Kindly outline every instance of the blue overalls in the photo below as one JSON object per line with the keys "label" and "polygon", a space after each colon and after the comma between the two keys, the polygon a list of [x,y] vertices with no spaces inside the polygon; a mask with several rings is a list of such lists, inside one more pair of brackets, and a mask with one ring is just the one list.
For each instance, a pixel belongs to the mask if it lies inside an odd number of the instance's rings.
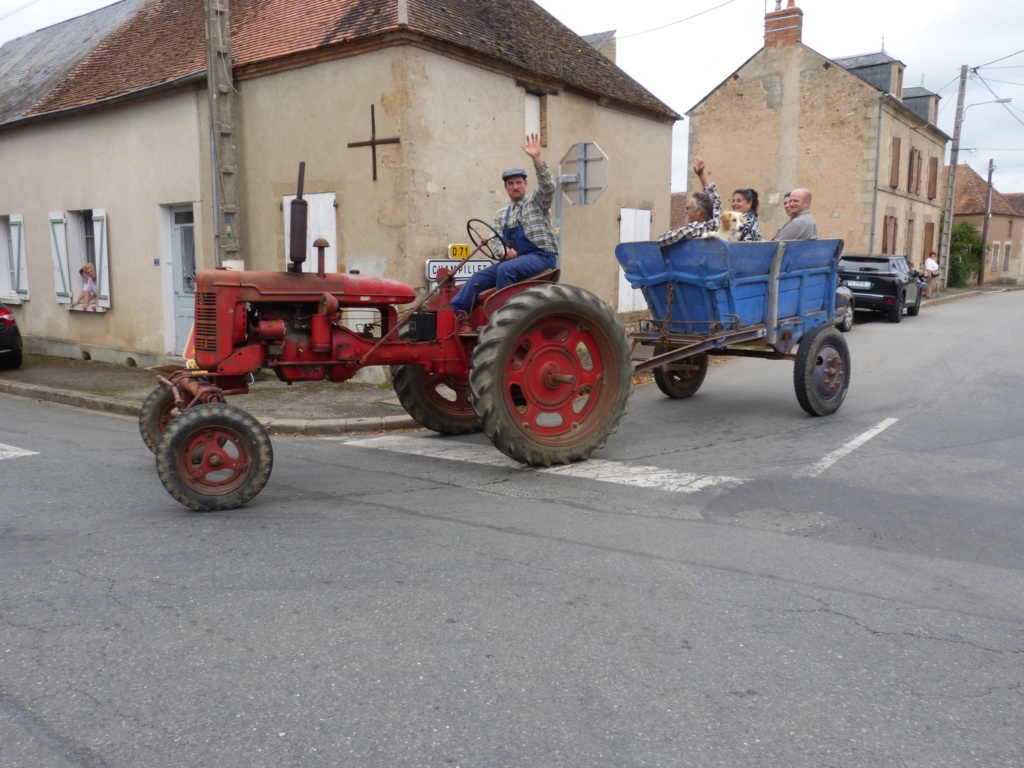
{"label": "blue overalls", "polygon": [[[506,248],[513,248],[519,254],[513,259],[506,259],[473,274],[461,288],[452,302],[452,309],[469,313],[475,304],[477,296],[482,292],[491,288],[502,289],[548,269],[557,268],[557,255],[542,250],[528,238],[521,222],[523,205],[510,205],[506,213],[502,234]],[[517,209],[517,220],[514,226],[509,227],[509,219],[513,209]]]}

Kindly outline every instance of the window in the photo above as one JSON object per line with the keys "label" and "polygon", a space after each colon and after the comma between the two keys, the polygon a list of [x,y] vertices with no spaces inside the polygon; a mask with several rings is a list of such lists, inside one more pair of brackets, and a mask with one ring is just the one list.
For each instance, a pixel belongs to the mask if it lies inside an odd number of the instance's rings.
{"label": "window", "polygon": [[1004,244],[1003,269],[1004,272],[1008,272],[1010,266],[1011,244],[1008,242]]}
{"label": "window", "polygon": [[[338,272],[337,247],[337,215],[336,194],[332,192],[305,194],[303,198],[307,203],[307,219],[306,260],[302,265],[302,272],[318,273],[318,251],[312,247],[313,242],[320,238],[326,239],[330,245],[325,250],[325,273],[334,273]],[[284,213],[284,264],[286,270],[290,262],[289,254],[291,231],[291,202],[295,199],[294,195],[284,196],[282,206]]]}
{"label": "window", "polygon": [[106,311],[111,305],[108,252],[107,247],[107,217],[104,209],[86,209],[82,210],[51,212],[49,216],[55,295],[58,303],[69,305],[83,288],[83,281],[80,271],[86,263],[92,263],[96,270],[98,312]]}
{"label": "window", "polygon": [[534,133],[538,134],[543,147],[548,147],[548,116],[549,96],[557,96],[559,91],[533,83],[522,81],[517,81],[516,86],[525,90],[524,114],[524,127],[527,134]]}
{"label": "window", "polygon": [[934,250],[935,224],[931,222],[925,223],[921,255],[921,263],[923,264],[924,259]]}
{"label": "window", "polygon": [[1001,250],[1001,243],[993,243],[990,247],[992,252],[991,265],[991,271],[995,272],[998,269]]}
{"label": "window", "polygon": [[929,172],[928,179],[927,196],[930,201],[937,197],[938,171],[938,157],[931,157],[929,160]]}
{"label": "window", "polygon": [[894,254],[896,251],[896,240],[898,227],[895,216],[884,216],[882,251],[883,254]]}
{"label": "window", "polygon": [[6,216],[0,216],[0,301],[11,304],[19,304],[29,299],[27,261],[24,237],[23,217],[17,213]]}
{"label": "window", "polygon": [[899,188],[900,166],[900,155],[901,141],[899,137],[894,137],[892,141],[891,156],[890,179],[890,186],[893,188]]}

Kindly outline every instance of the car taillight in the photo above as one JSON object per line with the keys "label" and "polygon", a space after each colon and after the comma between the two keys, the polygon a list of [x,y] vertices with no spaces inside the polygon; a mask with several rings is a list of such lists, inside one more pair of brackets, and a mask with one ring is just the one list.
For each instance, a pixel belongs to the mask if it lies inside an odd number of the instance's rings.
{"label": "car taillight", "polygon": [[6,308],[2,308],[0,311],[0,328],[5,328],[9,326],[16,326],[16,319],[12,311]]}

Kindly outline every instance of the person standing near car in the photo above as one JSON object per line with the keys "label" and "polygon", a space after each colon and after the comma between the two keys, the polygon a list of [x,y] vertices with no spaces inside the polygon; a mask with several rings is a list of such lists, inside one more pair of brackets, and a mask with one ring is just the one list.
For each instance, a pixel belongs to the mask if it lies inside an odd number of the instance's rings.
{"label": "person standing near car", "polygon": [[925,296],[928,298],[938,297],[940,295],[937,289],[937,280],[939,272],[939,265],[937,259],[937,253],[932,251],[926,259],[924,265],[926,285]]}
{"label": "person standing near car", "polygon": [[461,325],[465,324],[479,294],[491,288],[501,289],[557,266],[558,245],[550,215],[550,209],[555,197],[556,187],[551,171],[541,157],[541,140],[537,134],[529,134],[523,150],[532,160],[537,176],[537,190],[531,194],[527,191],[527,170],[520,168],[509,168],[502,173],[505,190],[510,202],[495,213],[492,227],[504,239],[492,238],[489,243],[492,252],[502,260],[475,273],[462,286],[450,305],[456,312]]}

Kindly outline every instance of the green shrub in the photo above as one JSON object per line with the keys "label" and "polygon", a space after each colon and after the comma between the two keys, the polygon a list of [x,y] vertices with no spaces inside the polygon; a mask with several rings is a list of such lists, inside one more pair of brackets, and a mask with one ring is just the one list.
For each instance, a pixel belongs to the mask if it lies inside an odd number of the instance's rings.
{"label": "green shrub", "polygon": [[952,226],[950,244],[950,256],[947,268],[947,286],[952,288],[961,287],[976,283],[981,264],[982,242],[981,237],[974,225],[968,222],[961,222]]}

